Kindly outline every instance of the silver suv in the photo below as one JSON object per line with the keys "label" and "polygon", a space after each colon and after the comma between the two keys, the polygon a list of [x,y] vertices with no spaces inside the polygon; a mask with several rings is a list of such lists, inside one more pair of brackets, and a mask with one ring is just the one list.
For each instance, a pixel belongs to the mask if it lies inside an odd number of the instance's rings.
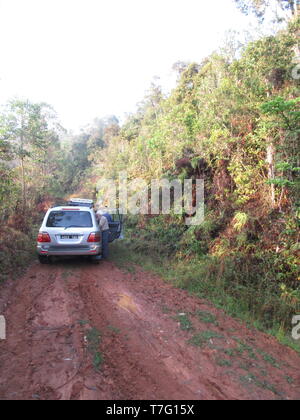
{"label": "silver suv", "polygon": [[101,235],[99,226],[97,222],[95,213],[93,209],[85,203],[74,203],[70,203],[66,206],[60,206],[49,209],[45,217],[39,232],[37,240],[37,249],[39,260],[42,264],[47,264],[52,256],[89,256],[96,262],[101,259]]}

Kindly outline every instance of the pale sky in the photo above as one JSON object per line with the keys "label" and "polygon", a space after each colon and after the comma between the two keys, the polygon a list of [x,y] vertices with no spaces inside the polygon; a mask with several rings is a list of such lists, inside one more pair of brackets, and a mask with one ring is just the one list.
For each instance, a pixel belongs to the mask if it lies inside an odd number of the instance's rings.
{"label": "pale sky", "polygon": [[52,105],[58,113],[62,124],[68,129],[77,130],[95,118],[113,114],[122,119],[125,113],[134,112],[136,103],[141,101],[154,76],[160,76],[164,86],[171,86],[175,76],[171,71],[172,64],[178,60],[198,62],[219,46],[224,33],[228,29],[243,30],[249,21],[235,8],[233,0],[45,0],[0,0],[0,104],[15,96],[33,101],[43,101]]}

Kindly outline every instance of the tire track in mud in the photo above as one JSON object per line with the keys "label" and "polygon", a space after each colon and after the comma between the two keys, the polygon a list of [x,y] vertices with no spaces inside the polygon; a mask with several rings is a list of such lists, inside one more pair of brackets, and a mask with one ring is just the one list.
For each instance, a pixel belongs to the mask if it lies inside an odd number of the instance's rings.
{"label": "tire track in mud", "polygon": [[111,327],[118,330],[118,334],[105,334],[103,341],[106,362],[103,369],[104,376],[110,378],[115,388],[113,396],[120,399],[137,398],[147,399],[166,398],[171,395],[175,398],[187,398],[195,395],[180,386],[174,379],[174,372],[170,373],[161,359],[161,342],[158,337],[153,334],[153,328],[154,320],[148,321],[143,319],[141,310],[127,291],[115,284],[107,283],[108,277],[101,279],[96,278],[91,282],[90,278],[84,279],[81,283],[81,293],[92,322],[104,331]]}
{"label": "tire track in mud", "polygon": [[[104,369],[104,374],[114,379],[114,384],[117,384],[117,398],[126,399],[130,398],[153,399],[181,399],[223,398],[222,392],[210,386],[211,390],[207,392],[195,374],[195,363],[188,363],[187,355],[181,343],[175,340],[177,325],[165,315],[163,322],[159,314],[145,302],[138,303],[137,298],[132,296],[126,286],[125,280],[127,276],[110,266],[101,279],[96,276],[92,278],[84,276],[81,286],[82,297],[89,311],[89,315],[96,325],[103,329],[110,323],[117,325],[122,334],[111,339],[107,339],[103,347],[110,350],[105,352],[107,363]],[[169,330],[165,332],[162,328]],[[115,277],[111,274],[115,272]],[[166,322],[171,325],[166,326]]]}
{"label": "tire track in mud", "polygon": [[[61,399],[65,400],[116,399],[300,399],[300,356],[293,351],[280,345],[273,338],[254,330],[250,330],[238,321],[232,319],[206,302],[164,283],[158,278],[137,268],[131,273],[124,272],[108,261],[95,266],[86,261],[60,261],[49,266],[32,265],[25,276],[4,286],[0,306],[0,312],[5,314],[8,325],[8,339],[0,343],[0,399]],[[96,349],[90,350],[89,336],[92,330],[99,337]],[[188,343],[208,333],[212,334],[210,338],[199,346]],[[191,325],[182,329],[179,313],[183,313]],[[199,313],[211,315],[206,322],[197,318]],[[99,363],[95,366],[95,354]],[[212,319],[218,321],[208,324]]]}

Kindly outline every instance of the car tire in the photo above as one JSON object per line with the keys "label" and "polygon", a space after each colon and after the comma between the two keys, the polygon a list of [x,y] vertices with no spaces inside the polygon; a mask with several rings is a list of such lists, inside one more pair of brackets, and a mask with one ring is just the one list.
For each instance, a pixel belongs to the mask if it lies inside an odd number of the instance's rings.
{"label": "car tire", "polygon": [[99,256],[94,256],[90,257],[90,261],[94,264],[97,264],[98,265],[101,261],[102,258],[100,254]]}
{"label": "car tire", "polygon": [[40,263],[43,264],[49,264],[50,262],[49,257],[40,255],[38,257]]}

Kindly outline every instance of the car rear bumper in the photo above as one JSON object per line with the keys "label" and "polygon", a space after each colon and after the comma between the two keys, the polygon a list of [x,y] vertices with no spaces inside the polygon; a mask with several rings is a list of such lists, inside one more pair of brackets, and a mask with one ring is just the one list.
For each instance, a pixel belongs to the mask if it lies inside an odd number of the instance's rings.
{"label": "car rear bumper", "polygon": [[79,246],[49,246],[39,244],[37,247],[37,252],[39,255],[50,256],[93,256],[101,254],[101,245]]}

